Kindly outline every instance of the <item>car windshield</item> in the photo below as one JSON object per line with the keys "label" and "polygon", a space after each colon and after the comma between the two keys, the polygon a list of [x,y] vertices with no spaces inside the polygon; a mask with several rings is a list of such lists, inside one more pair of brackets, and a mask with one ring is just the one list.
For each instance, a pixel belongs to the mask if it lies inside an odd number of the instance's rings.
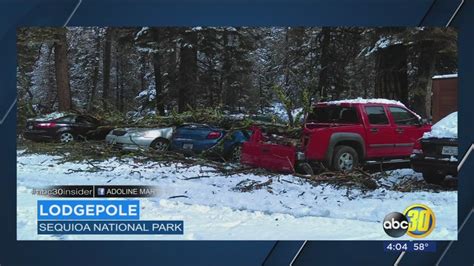
{"label": "car windshield", "polygon": [[336,123],[351,124],[355,124],[359,123],[359,121],[356,110],[352,107],[330,106],[323,107],[315,107],[312,112],[308,114],[306,121],[310,123]]}

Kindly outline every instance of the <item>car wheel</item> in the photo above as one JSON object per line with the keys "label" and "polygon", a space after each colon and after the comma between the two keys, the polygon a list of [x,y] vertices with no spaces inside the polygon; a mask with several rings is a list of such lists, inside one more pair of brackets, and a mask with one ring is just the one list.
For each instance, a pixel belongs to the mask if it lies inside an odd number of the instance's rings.
{"label": "car wheel", "polygon": [[168,150],[169,146],[169,142],[167,139],[161,138],[157,138],[159,139],[155,139],[150,145],[151,148],[156,151],[163,152]]}
{"label": "car wheel", "polygon": [[296,172],[300,174],[307,175],[314,175],[314,172],[310,164],[306,162],[301,162],[303,163],[298,163],[296,167]]}
{"label": "car wheel", "polygon": [[347,172],[353,171],[359,164],[359,160],[357,152],[351,147],[349,146],[337,146],[335,149],[333,157],[332,166],[333,170]]}
{"label": "car wheel", "polygon": [[242,150],[242,146],[240,145],[238,145],[234,147],[231,153],[230,159],[232,160],[230,161],[236,162],[240,162]]}
{"label": "car wheel", "polygon": [[69,143],[74,141],[75,139],[74,135],[70,132],[64,132],[59,135],[59,141],[62,143]]}
{"label": "car wheel", "polygon": [[445,178],[445,175],[438,174],[432,171],[423,171],[422,174],[423,178],[427,183],[432,184],[441,185]]}

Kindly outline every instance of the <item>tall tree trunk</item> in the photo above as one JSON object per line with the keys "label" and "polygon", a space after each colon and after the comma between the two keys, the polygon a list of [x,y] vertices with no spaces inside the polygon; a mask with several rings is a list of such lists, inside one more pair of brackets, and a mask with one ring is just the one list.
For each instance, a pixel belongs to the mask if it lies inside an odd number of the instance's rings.
{"label": "tall tree trunk", "polygon": [[136,91],[133,93],[137,93],[145,90],[146,88],[146,79],[147,62],[147,58],[145,54],[141,54],[140,59],[140,89],[138,92]]}
{"label": "tall tree trunk", "polygon": [[94,103],[97,90],[97,87],[99,79],[99,71],[100,63],[98,59],[100,55],[100,43],[101,39],[100,35],[96,32],[97,35],[95,52],[94,65],[92,80],[92,86],[90,91],[89,96],[87,107],[88,112],[92,111]]}
{"label": "tall tree trunk", "polygon": [[431,40],[427,40],[421,42],[418,46],[419,50],[419,54],[417,68],[417,76],[414,87],[413,98],[413,102],[412,106],[413,110],[419,114],[424,117],[431,117],[431,79],[433,75],[435,70],[436,54],[435,46],[435,42]]}
{"label": "tall tree trunk", "polygon": [[56,41],[54,46],[55,52],[55,72],[57,89],[58,95],[58,99],[59,111],[68,111],[72,109],[71,96],[70,86],[69,81],[69,73],[67,53],[67,48],[66,29],[59,29],[59,31],[56,35]]}
{"label": "tall tree trunk", "polygon": [[262,78],[261,73],[258,73],[258,79],[259,97],[259,109],[262,114],[264,110],[264,98],[263,93]]}
{"label": "tall tree trunk", "polygon": [[155,89],[156,93],[155,96],[156,110],[159,115],[165,115],[163,85],[161,74],[161,57],[159,49],[160,45],[160,33],[158,28],[152,28],[153,39],[156,44],[155,50],[153,53],[153,63],[155,83]]}
{"label": "tall tree trunk", "polygon": [[105,34],[105,39],[103,59],[103,89],[102,96],[103,108],[106,112],[108,110],[108,106],[110,87],[110,83],[111,61],[111,49],[114,30],[111,28],[107,28]]}
{"label": "tall tree trunk", "polygon": [[402,44],[396,44],[377,51],[376,60],[376,72],[375,93],[375,97],[393,99],[401,101],[403,103],[408,105],[408,86],[407,63],[407,47]]}
{"label": "tall tree trunk", "polygon": [[[172,92],[174,96],[176,94],[175,93],[179,91],[178,74],[178,59],[180,56],[180,48],[178,43],[175,43],[173,48],[174,52],[170,54],[168,66],[169,66],[169,71],[168,69],[169,75],[168,74],[169,82],[169,87],[168,91]],[[173,34],[177,34],[175,29],[174,29],[170,32]]]}
{"label": "tall tree trunk", "polygon": [[118,42],[117,46],[115,60],[115,79],[116,83],[115,90],[115,107],[120,111],[121,111],[120,102],[121,95],[120,94],[121,81],[123,77],[122,78],[121,63],[121,52],[119,49],[120,45]]}
{"label": "tall tree trunk", "polygon": [[178,111],[183,112],[188,110],[188,105],[193,106],[193,96],[192,94],[196,92],[197,74],[197,33],[193,31],[183,32],[183,42],[181,46],[181,54],[179,70],[179,80],[178,103]]}
{"label": "tall tree trunk", "polygon": [[178,75],[178,62],[180,55],[180,46],[178,42],[175,42],[173,38],[179,35],[179,28],[161,28],[161,41],[165,47],[172,49],[172,52],[162,54],[162,60],[165,60],[166,57],[166,63],[162,64],[168,74],[166,77],[168,83],[166,96],[167,100],[162,105],[167,109],[171,109],[172,107],[169,102],[168,99],[175,99],[174,95],[177,95],[179,90]]}
{"label": "tall tree trunk", "polygon": [[235,99],[232,95],[232,89],[231,85],[232,81],[230,79],[232,65],[232,61],[231,56],[229,50],[230,50],[229,43],[229,31],[224,30],[222,35],[223,45],[223,49],[222,51],[223,55],[223,59],[221,75],[221,80],[220,82],[223,104],[227,107],[233,108],[235,106],[233,104]]}
{"label": "tall tree trunk", "polygon": [[330,56],[329,55],[330,51],[329,50],[331,30],[327,27],[323,27],[321,33],[321,39],[322,37],[321,46],[321,69],[319,75],[319,80],[317,89],[319,93],[321,100],[327,100],[329,84],[328,83],[328,71],[330,60],[329,61]]}
{"label": "tall tree trunk", "polygon": [[285,48],[284,69],[284,91],[286,94],[287,100],[288,101],[284,103],[288,119],[289,125],[292,127],[294,124],[294,120],[292,112],[292,106],[290,105],[290,101],[292,101],[290,94],[289,96],[290,86],[289,82],[290,76],[290,68],[289,61],[290,53],[289,55],[290,50],[289,35],[289,28],[286,28],[285,39]]}

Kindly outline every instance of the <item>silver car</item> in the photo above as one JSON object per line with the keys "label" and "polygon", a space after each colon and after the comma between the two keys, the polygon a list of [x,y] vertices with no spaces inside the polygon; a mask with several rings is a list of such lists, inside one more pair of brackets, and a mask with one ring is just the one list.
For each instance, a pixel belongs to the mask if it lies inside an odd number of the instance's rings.
{"label": "silver car", "polygon": [[161,151],[165,151],[168,149],[172,135],[174,131],[174,127],[168,127],[164,128],[118,128],[111,131],[106,137],[106,141],[107,143],[118,147],[124,150],[133,150],[146,149],[150,148],[154,150]]}

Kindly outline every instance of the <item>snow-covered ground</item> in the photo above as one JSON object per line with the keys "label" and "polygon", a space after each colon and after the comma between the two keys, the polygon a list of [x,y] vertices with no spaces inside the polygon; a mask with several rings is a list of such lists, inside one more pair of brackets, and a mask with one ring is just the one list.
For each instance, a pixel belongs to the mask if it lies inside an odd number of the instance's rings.
{"label": "snow-covered ground", "polygon": [[[314,185],[302,178],[291,175],[268,176],[264,175],[246,174],[225,175],[210,167],[200,166],[185,167],[179,163],[163,164],[156,162],[143,163],[129,159],[120,160],[115,158],[93,163],[103,171],[93,172],[81,172],[76,170],[86,170],[92,166],[86,163],[59,162],[62,157],[42,154],[28,154],[19,149],[17,156],[17,234],[18,240],[50,239],[72,240],[77,239],[135,239],[238,240],[341,240],[348,239],[361,240],[390,239],[383,230],[381,222],[385,215],[394,211],[402,212],[408,206],[415,203],[425,204],[432,208],[437,218],[435,229],[427,239],[438,240],[457,239],[457,191],[432,191],[400,192],[389,189],[395,184],[411,180],[421,180],[421,176],[408,169],[395,170],[378,181],[379,186],[376,190],[364,192],[354,188],[335,187],[327,184]],[[141,199],[141,220],[184,220],[185,234],[181,236],[145,236],[141,235],[113,236],[73,235],[54,236],[36,234],[36,202],[40,197],[32,194],[32,189],[53,185],[114,185],[150,185],[157,186],[160,192],[157,198]],[[248,192],[243,192],[235,188],[238,184],[261,183],[266,182],[272,180],[270,185]],[[411,239],[407,235],[401,239]]]}

